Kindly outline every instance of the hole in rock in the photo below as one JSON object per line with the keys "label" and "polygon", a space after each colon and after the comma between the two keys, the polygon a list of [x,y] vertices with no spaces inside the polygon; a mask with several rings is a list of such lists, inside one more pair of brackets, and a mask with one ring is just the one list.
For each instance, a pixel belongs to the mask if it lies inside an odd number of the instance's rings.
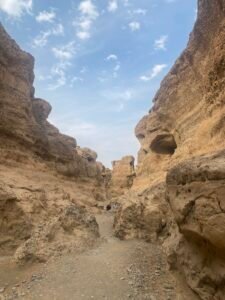
{"label": "hole in rock", "polygon": [[143,134],[138,134],[137,137],[140,141],[141,140],[145,138],[145,135]]}
{"label": "hole in rock", "polygon": [[174,154],[175,151],[177,147],[177,145],[173,135],[171,134],[163,134],[156,136],[156,137],[152,142],[150,146],[150,149],[154,152],[160,154],[170,154],[170,155]]}
{"label": "hole in rock", "polygon": [[110,208],[112,208],[110,204],[109,203],[106,207],[107,212],[108,211],[112,209]]}

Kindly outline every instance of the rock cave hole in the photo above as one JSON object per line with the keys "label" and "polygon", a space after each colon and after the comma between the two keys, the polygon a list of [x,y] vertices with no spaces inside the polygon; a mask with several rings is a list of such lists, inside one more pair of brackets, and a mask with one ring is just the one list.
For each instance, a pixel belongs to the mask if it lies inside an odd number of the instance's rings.
{"label": "rock cave hole", "polygon": [[155,139],[152,142],[150,146],[150,149],[154,152],[160,154],[165,154],[172,155],[174,154],[176,149],[177,149],[177,145],[174,136],[171,134],[159,134],[161,135],[157,135]]}

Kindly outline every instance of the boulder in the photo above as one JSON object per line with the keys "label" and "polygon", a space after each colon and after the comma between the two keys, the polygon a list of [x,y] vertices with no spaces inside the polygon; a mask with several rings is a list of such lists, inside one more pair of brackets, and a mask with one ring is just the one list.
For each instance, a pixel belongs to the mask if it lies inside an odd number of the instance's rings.
{"label": "boulder", "polygon": [[94,217],[89,214],[88,213],[85,208],[78,205],[71,205],[65,208],[63,212],[58,216],[46,222],[42,222],[36,225],[31,237],[16,250],[14,257],[16,263],[21,264],[37,262],[46,262],[51,258],[60,256],[63,254],[74,252],[78,252],[94,244],[99,236],[98,225]]}
{"label": "boulder", "polygon": [[117,199],[117,203],[119,204],[119,208],[116,213],[114,225],[115,236],[121,239],[129,239],[138,238],[143,239],[149,242],[155,242],[159,236],[166,235],[167,228],[168,214],[168,204],[165,200],[165,184],[160,184],[155,186],[140,193],[129,192],[125,195]]}

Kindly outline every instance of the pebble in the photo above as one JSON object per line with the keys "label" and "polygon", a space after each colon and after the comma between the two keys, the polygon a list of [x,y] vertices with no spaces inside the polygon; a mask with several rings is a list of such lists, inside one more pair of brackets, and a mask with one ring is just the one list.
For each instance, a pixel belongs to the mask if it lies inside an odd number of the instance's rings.
{"label": "pebble", "polygon": [[5,289],[4,287],[0,287],[0,293],[2,293],[6,290]]}

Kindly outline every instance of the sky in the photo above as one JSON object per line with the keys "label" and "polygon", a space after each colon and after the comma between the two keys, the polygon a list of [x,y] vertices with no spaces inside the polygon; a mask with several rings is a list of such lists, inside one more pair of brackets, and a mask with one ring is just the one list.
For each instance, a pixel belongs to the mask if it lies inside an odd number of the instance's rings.
{"label": "sky", "polygon": [[46,100],[51,103],[53,110],[48,120],[60,129],[62,133],[75,137],[80,147],[90,147],[98,153],[98,159],[110,168],[112,160],[117,160],[126,155],[136,155],[140,146],[134,134],[134,128],[142,117],[147,114],[152,105],[152,100],[160,85],[161,80],[168,72],[186,45],[196,18],[197,0],[63,0],[0,0],[0,21],[11,36],[15,39],[22,49],[32,54],[35,58],[35,96]]}

